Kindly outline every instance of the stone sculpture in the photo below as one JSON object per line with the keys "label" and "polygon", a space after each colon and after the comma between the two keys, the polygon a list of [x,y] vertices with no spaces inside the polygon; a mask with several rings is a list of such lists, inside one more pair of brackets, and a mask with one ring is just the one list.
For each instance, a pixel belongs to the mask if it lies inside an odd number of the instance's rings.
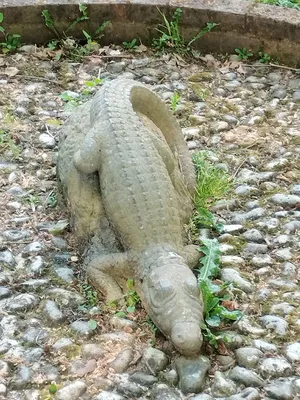
{"label": "stone sculpture", "polygon": [[68,202],[76,235],[80,243],[88,243],[85,258],[86,271],[90,281],[103,293],[109,301],[123,298],[122,288],[129,277],[134,279],[136,289],[149,316],[165,336],[171,340],[177,350],[184,355],[190,356],[198,354],[202,344],[201,325],[203,306],[196,278],[191,270],[197,264],[200,255],[195,245],[185,244],[184,228],[191,216],[193,208],[193,197],[196,183],[194,168],[179,126],[173,115],[153,92],[138,82],[120,78],[104,84],[92,99],[75,110],[61,130],[57,172],[62,191]]}

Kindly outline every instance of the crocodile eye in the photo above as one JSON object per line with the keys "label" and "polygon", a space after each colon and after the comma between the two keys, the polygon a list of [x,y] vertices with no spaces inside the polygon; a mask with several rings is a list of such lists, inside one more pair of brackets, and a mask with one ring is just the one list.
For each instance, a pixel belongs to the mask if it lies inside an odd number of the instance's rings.
{"label": "crocodile eye", "polygon": [[172,284],[169,280],[163,279],[158,279],[153,285],[151,288],[150,292],[151,302],[153,306],[159,308],[161,307],[167,302],[175,295],[175,291]]}
{"label": "crocodile eye", "polygon": [[187,293],[197,297],[199,297],[200,290],[195,279],[187,279],[183,284],[184,289]]}

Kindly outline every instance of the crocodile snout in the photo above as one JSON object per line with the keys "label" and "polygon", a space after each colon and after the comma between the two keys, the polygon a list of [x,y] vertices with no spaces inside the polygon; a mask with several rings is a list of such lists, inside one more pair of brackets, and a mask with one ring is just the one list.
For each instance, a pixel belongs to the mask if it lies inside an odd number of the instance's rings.
{"label": "crocodile snout", "polygon": [[173,327],[171,333],[171,340],[176,348],[182,355],[191,357],[189,356],[197,355],[200,351],[202,344],[203,340],[200,327],[198,323],[194,322],[184,322],[180,323],[176,323]]}

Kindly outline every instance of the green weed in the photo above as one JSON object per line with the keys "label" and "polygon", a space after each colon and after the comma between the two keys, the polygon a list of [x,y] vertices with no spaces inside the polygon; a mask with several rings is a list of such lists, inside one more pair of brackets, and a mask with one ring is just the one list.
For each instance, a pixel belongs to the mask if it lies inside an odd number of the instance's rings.
{"label": "green weed", "polygon": [[207,209],[211,206],[218,200],[222,198],[230,189],[232,186],[229,175],[224,171],[215,167],[212,162],[208,158],[206,151],[201,151],[193,154],[193,161],[196,169],[197,179],[196,195],[194,201],[196,211],[195,212],[191,222],[192,232],[202,227],[207,227],[212,228],[218,231],[222,231],[222,224],[216,223],[213,214]]}
{"label": "green weed", "polygon": [[178,105],[181,99],[181,97],[178,93],[178,92],[175,91],[171,98],[171,101],[172,111],[175,112]]}
{"label": "green weed", "polygon": [[137,44],[137,39],[136,38],[132,39],[133,40],[126,42],[128,41],[125,41],[121,44],[123,44],[124,49],[128,50],[132,50],[137,48],[138,47]]}
{"label": "green weed", "polygon": [[267,53],[265,53],[261,51],[259,52],[258,53],[258,61],[261,63],[269,64],[267,63],[271,62],[271,56]]}
{"label": "green weed", "polygon": [[284,7],[293,8],[297,10],[300,10],[300,0],[256,0],[256,2],[261,3],[274,5]]}
{"label": "green weed", "polygon": [[[210,343],[218,348],[219,340],[214,334],[211,329],[217,328],[229,321],[235,321],[242,316],[241,311],[235,309],[234,303],[231,301],[230,284],[218,281],[215,281],[220,272],[220,251],[217,239],[208,239],[202,238],[202,245],[199,250],[204,254],[201,260],[202,268],[200,268],[198,278],[198,284],[201,289],[204,307],[204,318],[203,327]],[[227,307],[223,306],[227,303]]]}
{"label": "green weed", "polygon": [[207,23],[206,27],[199,31],[197,35],[193,37],[193,39],[187,42],[184,38],[180,31],[180,22],[182,18],[183,13],[181,8],[177,8],[174,13],[170,21],[167,18],[165,14],[158,10],[162,17],[164,23],[159,25],[159,27],[155,29],[162,35],[158,38],[154,38],[152,44],[155,49],[159,51],[172,51],[180,53],[185,53],[191,51],[191,45],[197,40],[205,34],[211,31],[218,24],[214,23]]}
{"label": "green weed", "polygon": [[128,279],[126,283],[127,289],[127,290],[124,294],[124,296],[126,311],[117,311],[115,315],[119,317],[124,318],[127,316],[127,313],[132,313],[136,311],[136,307],[140,301],[140,299],[137,293],[134,288],[134,280],[132,279]]}
{"label": "green weed", "polygon": [[[79,42],[85,41],[86,43],[82,46],[75,40],[67,40],[69,39],[68,35],[75,27],[78,24],[89,19],[87,11],[87,6],[83,4],[79,4],[79,10],[80,14],[70,25],[65,32],[59,32],[56,27],[53,19],[48,9],[42,10],[42,15],[44,19],[46,25],[55,35],[57,39],[51,40],[48,44],[49,50],[55,50],[58,46],[63,50],[64,54],[76,60],[81,60],[85,56],[98,49],[98,44],[96,41],[103,37],[103,32],[108,25],[109,25],[110,21],[106,21],[96,29],[95,33],[90,33],[82,29],[83,36],[82,40],[79,40]],[[61,53],[56,56],[60,57]]]}
{"label": "green weed", "polygon": [[238,57],[239,60],[244,61],[242,60],[247,60],[253,56],[253,54],[251,50],[247,50],[244,46],[244,48],[236,48],[235,51],[237,53]]}
{"label": "green weed", "polygon": [[84,282],[79,285],[79,292],[84,296],[85,300],[84,304],[83,304],[79,306],[79,310],[83,311],[87,311],[91,308],[95,306],[98,306],[99,302],[98,296],[98,292],[91,286],[88,283]]}
{"label": "green weed", "polygon": [[[10,34],[6,32],[4,28],[0,25],[0,31],[3,35],[4,37],[4,41],[0,43],[1,48],[2,46],[2,52],[5,53],[12,52],[16,50],[21,44],[21,36],[18,34]],[[4,15],[0,11],[0,24],[2,23],[4,19]]]}
{"label": "green weed", "polygon": [[18,158],[20,155],[21,151],[20,147],[16,144],[13,138],[9,132],[5,130],[0,130],[0,150],[1,152],[7,149],[9,149],[13,157],[14,158]]}

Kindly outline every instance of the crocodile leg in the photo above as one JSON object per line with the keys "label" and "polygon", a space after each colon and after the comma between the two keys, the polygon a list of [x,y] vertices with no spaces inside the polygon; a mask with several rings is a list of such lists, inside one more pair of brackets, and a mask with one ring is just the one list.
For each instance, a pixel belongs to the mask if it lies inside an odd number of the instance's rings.
{"label": "crocodile leg", "polygon": [[187,265],[191,268],[189,269],[194,269],[198,264],[200,259],[203,255],[204,254],[197,249],[199,249],[199,245],[195,245],[191,244],[186,246],[185,246],[182,253],[181,254],[185,260]]}
{"label": "crocodile leg", "polygon": [[128,253],[115,253],[113,254],[100,256],[96,257],[89,262],[87,266],[87,275],[92,284],[102,293],[103,293],[109,302],[121,299],[123,296],[122,290],[120,286],[117,282],[118,278],[125,279],[132,277],[132,266],[130,265],[132,261],[129,257]]}

